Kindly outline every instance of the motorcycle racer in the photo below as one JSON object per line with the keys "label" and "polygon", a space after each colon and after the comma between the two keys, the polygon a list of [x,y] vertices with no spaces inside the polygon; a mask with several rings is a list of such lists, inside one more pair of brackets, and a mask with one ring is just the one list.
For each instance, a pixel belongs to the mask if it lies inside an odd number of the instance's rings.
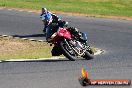
{"label": "motorcycle racer", "polygon": [[[43,30],[44,34],[46,34],[46,38],[47,42],[50,42],[50,38],[52,34],[56,32],[59,27],[66,27],[66,29],[72,34],[70,35],[75,34],[76,34],[78,38],[79,41],[87,42],[87,40],[84,40],[82,36],[84,34],[80,32],[77,28],[73,27],[68,27],[68,22],[64,21],[63,21],[56,15],[50,12],[45,8],[43,6],[42,10],[41,15],[40,13],[41,19],[44,25],[44,29]],[[52,54],[52,56],[57,56],[62,54],[61,50],[60,52],[60,47],[56,46],[54,46],[51,52]],[[71,41],[73,40],[69,41],[72,45],[75,45],[73,41]]]}
{"label": "motorcycle racer", "polygon": [[50,12],[44,7],[42,7],[42,11],[40,15],[40,17],[44,25],[43,31],[45,35],[47,28],[48,30],[48,26],[50,26],[52,22],[53,23],[58,23],[61,19],[56,15]]}
{"label": "motorcycle racer", "polygon": [[[68,26],[68,22],[64,21],[63,21],[56,15],[47,10],[45,7],[42,7],[42,11],[40,15],[42,21],[44,25],[43,32],[45,34],[46,34],[46,40],[48,40],[48,38],[49,38],[51,34],[47,34],[45,33],[49,33],[47,31],[50,29],[52,29],[52,32],[54,32],[60,27]],[[74,34],[74,33],[78,35],[79,40],[83,40],[82,37],[82,33],[80,32],[79,31],[77,28],[73,27],[67,27],[67,29],[72,33],[70,34]]]}

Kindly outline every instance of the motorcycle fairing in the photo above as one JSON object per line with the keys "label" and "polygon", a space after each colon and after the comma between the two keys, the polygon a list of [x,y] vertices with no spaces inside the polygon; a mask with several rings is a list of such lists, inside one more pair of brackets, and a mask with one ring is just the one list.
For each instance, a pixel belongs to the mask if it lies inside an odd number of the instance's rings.
{"label": "motorcycle fairing", "polygon": [[71,39],[71,35],[69,31],[68,32],[66,28],[59,28],[58,32],[57,33],[58,35],[65,38],[69,40]]}

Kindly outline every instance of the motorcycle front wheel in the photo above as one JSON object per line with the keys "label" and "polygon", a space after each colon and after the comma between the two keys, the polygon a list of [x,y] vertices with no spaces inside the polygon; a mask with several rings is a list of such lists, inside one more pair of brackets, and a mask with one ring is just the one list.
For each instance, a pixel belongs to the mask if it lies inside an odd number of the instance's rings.
{"label": "motorcycle front wheel", "polygon": [[91,52],[85,51],[85,55],[82,57],[86,59],[86,60],[90,60],[94,58],[94,55],[92,54],[89,53]]}
{"label": "motorcycle front wheel", "polygon": [[70,47],[69,45],[63,42],[60,42],[60,46],[62,50],[63,55],[67,58],[72,61],[76,61],[74,60],[78,57],[76,57],[74,52]]}

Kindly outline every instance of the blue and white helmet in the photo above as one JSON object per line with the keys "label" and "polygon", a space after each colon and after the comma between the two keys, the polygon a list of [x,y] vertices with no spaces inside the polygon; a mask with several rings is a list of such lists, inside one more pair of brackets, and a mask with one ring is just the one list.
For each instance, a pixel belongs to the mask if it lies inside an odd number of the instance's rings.
{"label": "blue and white helmet", "polygon": [[42,14],[46,14],[48,12],[47,9],[48,8],[42,7]]}

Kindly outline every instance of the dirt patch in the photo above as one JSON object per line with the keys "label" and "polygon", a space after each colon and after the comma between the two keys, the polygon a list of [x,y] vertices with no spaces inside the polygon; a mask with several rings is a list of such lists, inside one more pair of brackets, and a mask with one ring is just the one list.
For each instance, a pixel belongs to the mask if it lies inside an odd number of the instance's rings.
{"label": "dirt patch", "polygon": [[35,58],[44,58],[51,57],[51,51],[52,47],[48,47],[51,46],[45,42],[41,42],[26,40],[19,39],[6,37],[0,37],[0,59],[13,59],[17,58],[15,59],[24,58],[30,59],[31,57],[32,59]]}
{"label": "dirt patch", "polygon": [[22,50],[27,48],[28,47],[30,46],[26,43],[15,42],[7,41],[1,41],[0,44],[0,51],[3,51],[1,52],[5,51],[9,51]]}
{"label": "dirt patch", "polygon": [[28,48],[32,46],[33,45],[29,43],[29,42],[15,39],[11,38],[0,38],[1,42],[0,40],[0,52],[6,51],[10,51],[23,50]]}

